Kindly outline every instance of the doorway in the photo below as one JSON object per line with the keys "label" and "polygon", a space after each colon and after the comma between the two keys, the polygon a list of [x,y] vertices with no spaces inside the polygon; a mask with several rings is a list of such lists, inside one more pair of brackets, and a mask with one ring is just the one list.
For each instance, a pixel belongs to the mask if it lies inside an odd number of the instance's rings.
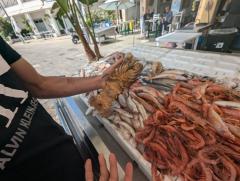
{"label": "doorway", "polygon": [[47,31],[46,25],[45,24],[43,20],[41,19],[35,19],[34,22],[39,32],[42,32]]}

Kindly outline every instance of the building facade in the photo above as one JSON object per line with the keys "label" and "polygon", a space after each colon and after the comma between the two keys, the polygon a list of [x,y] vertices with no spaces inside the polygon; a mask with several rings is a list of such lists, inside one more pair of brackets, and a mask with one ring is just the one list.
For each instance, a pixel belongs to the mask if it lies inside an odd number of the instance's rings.
{"label": "building facade", "polygon": [[123,15],[123,21],[125,21],[133,19],[140,19],[145,13],[150,12],[158,13],[162,15],[166,6],[169,6],[173,12],[173,14],[175,14],[183,10],[184,9],[191,9],[193,0],[128,0],[131,2],[135,3],[135,6],[131,8],[125,10],[124,9],[122,13]]}
{"label": "building facade", "polygon": [[164,7],[169,6],[171,6],[172,0],[128,0],[131,2],[135,3],[135,6],[131,8],[124,10],[122,10],[123,18],[124,21],[135,19],[140,19],[141,15],[142,16],[149,11],[151,12],[158,13],[163,13],[164,9]]}
{"label": "building facade", "polygon": [[1,4],[4,8],[6,12],[11,19],[13,25],[16,32],[19,33],[23,30],[30,30],[34,35],[38,35],[44,32],[52,32],[53,36],[58,36],[62,33],[60,32],[61,26],[56,19],[55,14],[51,13],[51,9],[55,1],[53,0],[1,0]]}

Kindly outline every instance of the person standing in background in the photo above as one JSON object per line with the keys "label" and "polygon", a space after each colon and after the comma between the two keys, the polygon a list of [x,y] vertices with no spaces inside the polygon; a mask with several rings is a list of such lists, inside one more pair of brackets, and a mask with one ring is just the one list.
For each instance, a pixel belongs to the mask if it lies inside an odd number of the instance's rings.
{"label": "person standing in background", "polygon": [[144,20],[148,20],[151,19],[152,12],[151,14],[150,9],[148,9],[146,13],[144,15]]}
{"label": "person standing in background", "polygon": [[163,21],[164,29],[168,31],[168,25],[172,23],[173,16],[173,12],[171,11],[169,6],[168,6],[166,7],[165,8],[165,13],[163,15]]}
{"label": "person standing in background", "polygon": [[154,8],[150,14],[150,17],[153,18],[154,12]]}
{"label": "person standing in background", "polygon": [[153,16],[150,16],[153,14],[149,11],[151,10],[149,8],[146,13],[144,15],[144,24],[145,30],[143,31],[145,31],[144,35],[146,36],[146,31],[147,33],[147,35],[150,30],[150,24],[149,20],[153,18]]}
{"label": "person standing in background", "polygon": [[145,14],[144,11],[144,7],[142,7],[142,14],[140,18],[140,26],[141,32],[141,36],[144,36],[145,34],[145,24],[144,20],[145,22],[144,18]]}

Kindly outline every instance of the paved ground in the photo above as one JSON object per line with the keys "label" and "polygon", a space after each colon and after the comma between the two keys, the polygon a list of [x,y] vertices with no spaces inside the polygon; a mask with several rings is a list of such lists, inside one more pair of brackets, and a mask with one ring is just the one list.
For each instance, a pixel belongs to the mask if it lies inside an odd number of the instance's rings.
{"label": "paved ground", "polygon": [[[81,44],[75,45],[71,42],[70,36],[60,37],[60,38],[45,40],[36,40],[25,43],[25,44],[21,43],[17,43],[12,45],[17,51],[21,53],[23,57],[27,59],[37,70],[40,74],[52,76],[55,75],[59,76],[62,75],[71,76],[78,73],[80,67],[88,62],[85,55]],[[113,52],[118,51],[130,46],[133,46],[133,42],[138,43],[145,43],[147,40],[140,40],[138,35],[130,35],[126,36],[122,36],[118,37],[116,42],[104,44],[100,46],[100,50],[104,56]],[[51,115],[57,120],[54,108],[54,99],[52,100],[40,100],[41,102]]]}

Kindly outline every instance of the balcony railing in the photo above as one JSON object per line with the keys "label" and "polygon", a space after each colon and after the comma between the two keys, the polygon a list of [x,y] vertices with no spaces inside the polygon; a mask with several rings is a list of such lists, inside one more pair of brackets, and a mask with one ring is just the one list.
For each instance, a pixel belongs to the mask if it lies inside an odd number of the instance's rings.
{"label": "balcony railing", "polygon": [[[25,2],[35,1],[37,0],[22,0],[23,4]],[[50,2],[55,0],[42,0],[40,1],[43,1]],[[39,0],[38,0],[38,1],[39,1]]]}
{"label": "balcony railing", "polygon": [[17,0],[1,0],[1,2],[0,2],[4,8],[10,7],[18,4]]}
{"label": "balcony railing", "polygon": [[22,0],[23,4],[25,2],[33,1],[35,0]]}

